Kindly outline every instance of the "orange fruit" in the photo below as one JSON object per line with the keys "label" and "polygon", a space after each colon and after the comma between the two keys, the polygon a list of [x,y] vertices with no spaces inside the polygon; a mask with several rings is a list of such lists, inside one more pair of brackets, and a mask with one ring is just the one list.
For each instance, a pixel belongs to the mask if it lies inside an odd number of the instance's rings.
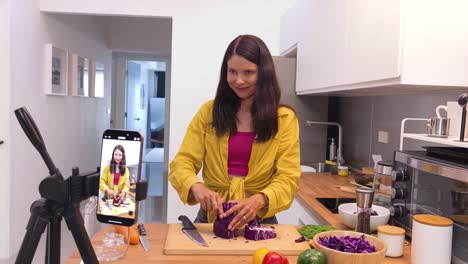
{"label": "orange fruit", "polygon": [[129,243],[132,245],[138,244],[139,242],[139,232],[137,228],[137,226],[136,224],[129,227],[126,226],[114,225],[114,230],[118,233],[123,235],[126,242],[127,241],[128,241],[128,236],[127,238],[128,234],[130,238],[129,240]]}

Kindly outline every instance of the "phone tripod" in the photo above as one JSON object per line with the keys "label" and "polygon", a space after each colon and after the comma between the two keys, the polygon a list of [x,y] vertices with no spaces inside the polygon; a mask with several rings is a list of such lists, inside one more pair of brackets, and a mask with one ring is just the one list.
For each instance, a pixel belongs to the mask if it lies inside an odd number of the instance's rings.
{"label": "phone tripod", "polygon": [[80,175],[77,167],[73,168],[72,172],[72,176],[64,180],[58,168],[56,168],[48,153],[40,133],[34,121],[26,108],[15,109],[15,114],[23,130],[31,142],[38,151],[49,169],[49,176],[42,180],[39,186],[39,191],[42,198],[36,201],[32,204],[30,209],[31,215],[28,222],[26,232],[15,263],[20,264],[27,264],[31,263],[41,237],[47,226],[47,234],[45,264],[60,264],[61,227],[61,222],[64,217],[69,230],[71,231],[84,263],[99,263],[91,243],[84,226],[84,222],[79,209],[80,202],[93,195],[97,195],[97,191],[99,171]]}

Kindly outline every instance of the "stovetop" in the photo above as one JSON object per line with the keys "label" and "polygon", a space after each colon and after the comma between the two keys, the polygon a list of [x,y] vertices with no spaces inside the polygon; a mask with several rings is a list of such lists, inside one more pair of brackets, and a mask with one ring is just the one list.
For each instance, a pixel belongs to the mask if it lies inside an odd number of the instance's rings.
{"label": "stovetop", "polygon": [[339,213],[338,212],[338,206],[345,203],[355,203],[357,199],[353,198],[316,198],[316,200],[317,200],[323,205],[331,212],[335,214]]}

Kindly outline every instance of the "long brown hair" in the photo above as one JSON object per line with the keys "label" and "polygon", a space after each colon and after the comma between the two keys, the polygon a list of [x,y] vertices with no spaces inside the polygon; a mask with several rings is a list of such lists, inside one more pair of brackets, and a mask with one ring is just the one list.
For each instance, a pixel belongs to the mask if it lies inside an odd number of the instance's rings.
{"label": "long brown hair", "polygon": [[[113,175],[116,171],[116,169],[117,165],[119,168],[120,174],[122,176],[124,176],[126,172],[126,159],[124,147],[121,145],[116,145],[112,153],[112,156],[110,166],[110,170]],[[118,166],[114,159],[114,154],[116,150],[120,150],[122,153],[122,159],[119,165]]]}
{"label": "long brown hair", "polygon": [[279,85],[276,74],[272,57],[265,43],[258,37],[251,35],[240,35],[229,44],[224,56],[221,68],[220,78],[214,102],[213,115],[213,125],[219,137],[226,133],[237,131],[236,116],[240,106],[240,99],[230,87],[227,81],[227,61],[234,55],[240,56],[257,65],[258,71],[258,78],[251,111],[254,132],[256,136],[256,140],[260,142],[264,142],[275,136],[278,130],[278,110],[281,94]]}

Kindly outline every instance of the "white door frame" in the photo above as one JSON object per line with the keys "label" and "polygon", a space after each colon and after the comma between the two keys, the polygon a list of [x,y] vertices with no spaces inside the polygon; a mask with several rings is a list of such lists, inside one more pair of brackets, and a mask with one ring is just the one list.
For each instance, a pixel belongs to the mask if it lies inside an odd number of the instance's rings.
{"label": "white door frame", "polygon": [[[170,85],[170,57],[152,54],[113,52],[113,78],[111,106],[112,111],[111,112],[112,128],[124,129],[125,127],[126,94],[126,61],[130,60],[139,61],[161,61],[166,63],[166,93]],[[168,98],[168,92],[165,97]],[[169,108],[165,107],[167,111]],[[166,100],[166,106],[168,103]]]}
{"label": "white door frame", "polygon": [[126,111],[125,120],[125,129],[130,130],[136,131],[140,131],[145,138],[146,136],[146,127],[147,119],[145,113],[146,108],[141,108],[141,95],[142,83],[146,85],[146,82],[141,82],[143,76],[142,66],[139,62],[131,60],[127,60],[126,63],[126,90],[125,113]]}
{"label": "white door frame", "polygon": [[126,60],[143,61],[161,61],[166,63],[165,97],[165,107],[164,152],[163,175],[163,205],[162,212],[163,220],[167,221],[168,188],[168,169],[169,147],[170,116],[171,74],[171,60],[170,56],[165,56],[156,54],[144,53],[113,52],[113,68],[112,72],[113,76],[112,81],[111,116],[111,128],[124,129],[125,127],[126,92],[126,86],[127,82],[126,77]]}

